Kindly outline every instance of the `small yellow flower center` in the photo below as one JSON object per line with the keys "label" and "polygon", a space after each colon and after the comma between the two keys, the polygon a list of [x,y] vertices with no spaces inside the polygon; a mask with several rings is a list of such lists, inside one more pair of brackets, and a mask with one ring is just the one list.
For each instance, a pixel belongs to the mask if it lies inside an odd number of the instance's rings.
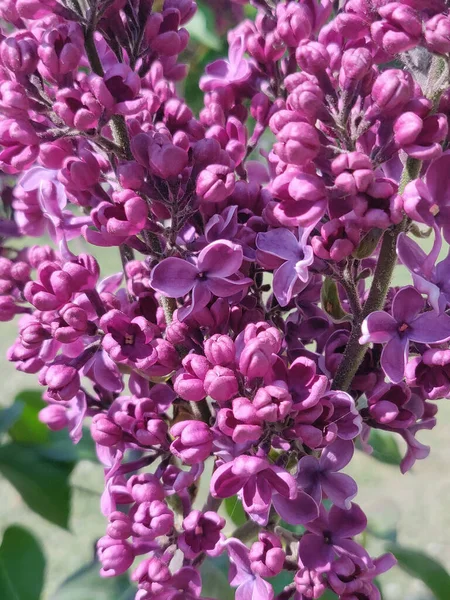
{"label": "small yellow flower center", "polygon": [[439,212],[439,206],[435,204],[434,205],[433,204],[429,210],[429,212],[434,216],[436,216]]}

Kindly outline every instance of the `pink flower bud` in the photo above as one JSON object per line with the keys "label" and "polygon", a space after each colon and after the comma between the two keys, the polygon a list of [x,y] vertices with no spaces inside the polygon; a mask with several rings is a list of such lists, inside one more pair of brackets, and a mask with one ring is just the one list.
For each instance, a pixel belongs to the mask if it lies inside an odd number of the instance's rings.
{"label": "pink flower bud", "polygon": [[257,415],[256,409],[249,399],[242,397],[238,397],[233,400],[232,405],[232,409],[224,408],[219,411],[217,417],[217,426],[222,433],[232,438],[235,443],[240,444],[251,441],[255,442],[262,436],[263,430],[263,419]]}
{"label": "pink flower bud", "polygon": [[204,388],[207,395],[221,404],[229,400],[238,393],[238,383],[235,374],[231,369],[218,365],[210,369],[206,374],[204,382]]}
{"label": "pink flower bud", "polygon": [[87,150],[81,150],[76,157],[72,157],[66,160],[64,167],[59,174],[60,181],[69,189],[75,191],[82,190],[80,191],[88,190],[98,183],[100,176],[100,166],[94,155]]}
{"label": "pink flower bud", "polygon": [[176,55],[183,51],[188,43],[189,35],[184,28],[178,29],[181,19],[180,12],[175,8],[168,8],[163,10],[162,15],[162,20],[155,36],[155,26],[149,23],[146,32],[147,41],[153,51],[165,56],[169,56]]}
{"label": "pink flower bud", "polygon": [[109,516],[109,523],[106,530],[108,536],[116,540],[125,540],[131,535],[132,531],[132,524],[131,520],[129,516],[119,511],[113,511]]}
{"label": "pink flower bud", "polygon": [[39,139],[32,125],[28,122],[21,119],[5,119],[0,122],[0,145],[4,147],[0,152],[0,168],[7,173],[15,174],[24,170],[30,167],[36,159],[39,153]]}
{"label": "pink flower bud", "polygon": [[347,195],[354,195],[360,192],[365,192],[374,179],[372,163],[368,156],[360,152],[353,152],[349,153],[344,153],[335,158],[332,163],[332,173],[336,175],[335,186],[341,191]]}
{"label": "pink flower bud", "polygon": [[66,401],[71,399],[76,395],[80,388],[80,377],[78,372],[75,368],[68,365],[60,364],[54,364],[41,371],[39,378],[41,384],[48,386],[48,394],[51,399],[58,401]]}
{"label": "pink flower bud", "polygon": [[297,63],[302,70],[313,75],[318,75],[326,71],[330,63],[330,56],[325,46],[319,42],[304,40],[298,47],[295,55]]}
{"label": "pink flower bud", "polygon": [[241,354],[239,361],[239,371],[249,379],[252,379],[264,376],[271,366],[273,362],[272,349],[256,338],[247,343]]}
{"label": "pink flower bud", "polygon": [[233,340],[227,335],[214,334],[204,342],[204,349],[206,358],[214,365],[229,366],[234,362],[235,356],[235,346]]}
{"label": "pink flower bud", "polygon": [[413,97],[414,86],[412,78],[409,72],[396,69],[389,69],[380,74],[373,85],[372,93],[372,97],[375,103],[384,116],[395,116],[399,114],[404,106]]}
{"label": "pink flower bud", "polygon": [[258,389],[253,400],[253,405],[256,410],[256,415],[265,421],[272,422],[282,421],[289,413],[292,407],[292,398],[287,389],[278,385],[271,385]]}
{"label": "pink flower bud", "polygon": [[51,80],[57,80],[62,76],[72,72],[77,69],[80,61],[84,44],[83,35],[80,27],[77,23],[61,24],[56,28],[45,31],[41,39],[38,50],[38,54],[42,62],[39,68],[43,75]]}
{"label": "pink flower bud", "polygon": [[111,114],[120,114],[125,115],[134,114],[140,110],[145,104],[145,98],[137,98],[140,90],[140,77],[128,65],[121,63],[115,64],[106,71],[103,77],[96,75],[91,75],[88,80],[90,89],[98,102]]}
{"label": "pink flower bud", "polygon": [[104,414],[98,414],[93,417],[91,428],[91,434],[94,441],[100,445],[110,447],[116,445],[122,440],[123,434],[122,429]]}
{"label": "pink flower bud", "polygon": [[196,192],[202,200],[214,203],[221,202],[231,195],[235,186],[235,178],[233,170],[224,165],[217,164],[213,164],[205,168],[198,176],[196,187]]}
{"label": "pink flower bud", "polygon": [[170,447],[171,452],[186,464],[193,465],[205,461],[210,454],[212,449],[213,434],[207,424],[202,421],[182,421],[175,424],[170,430],[170,434],[175,438]]}
{"label": "pink flower bud", "polygon": [[173,527],[174,523],[174,513],[167,507],[166,503],[158,500],[149,502],[144,502],[139,504],[131,511],[130,515],[133,521],[132,528],[134,534],[149,539],[153,539],[160,536],[169,534]]}
{"label": "pink flower bud", "polygon": [[354,88],[356,84],[362,80],[370,71],[372,64],[372,56],[370,51],[366,48],[352,48],[344,52],[342,58],[340,77],[339,77],[341,86],[346,90],[350,90]]}
{"label": "pink flower bud", "polygon": [[208,511],[204,513],[194,509],[183,521],[183,532],[178,539],[179,547],[187,558],[194,558],[203,552],[210,552],[214,550],[219,541],[221,536],[220,532],[225,527],[225,520],[216,513],[212,511]]}
{"label": "pink flower bud", "polygon": [[437,14],[427,21],[425,25],[425,38],[427,46],[433,53],[446,54],[450,52],[450,19],[448,15],[441,14]]}
{"label": "pink flower bud", "polygon": [[0,296],[0,322],[6,322],[12,320],[17,314],[21,312],[20,307],[17,306],[16,302],[12,296],[2,295],[4,296]]}
{"label": "pink flower bud", "polygon": [[250,550],[249,557],[251,564],[251,568],[254,573],[263,577],[272,577],[277,575],[282,571],[285,558],[285,554],[280,541],[277,536],[272,533],[263,531],[258,534],[258,541],[253,543]]}
{"label": "pink flower bud", "polygon": [[292,90],[287,99],[286,106],[308,120],[308,121],[312,126],[317,119],[318,115],[324,110],[324,96],[320,87],[311,81],[308,80],[301,83]]}
{"label": "pink flower bud", "polygon": [[108,536],[103,536],[97,543],[97,551],[99,560],[103,566],[99,573],[104,577],[114,577],[126,572],[133,562],[135,557],[132,546],[125,541],[121,540],[115,540]]}
{"label": "pink flower bud", "polygon": [[6,80],[1,82],[0,83],[0,108],[2,115],[15,118],[27,118],[27,111],[29,107],[29,102],[24,88],[20,83],[13,81]]}
{"label": "pink flower bud", "polygon": [[300,166],[304,165],[318,155],[321,146],[319,136],[315,127],[305,122],[293,122],[285,125],[277,135],[278,142],[274,144],[274,151],[284,162]]}
{"label": "pink flower bud", "polygon": [[295,48],[301,41],[310,37],[314,24],[314,16],[306,3],[299,4],[295,2],[290,2],[287,4],[278,4],[276,9],[277,23],[277,32],[281,39],[290,47]]}
{"label": "pink flower bud", "polygon": [[352,223],[346,223],[338,219],[332,219],[323,225],[320,230],[321,235],[312,237],[311,244],[316,256],[325,260],[331,260],[339,262],[350,255],[356,248],[360,240],[360,232],[358,227]]}
{"label": "pink flower bud", "polygon": [[146,473],[138,475],[134,475],[127,481],[127,487],[134,500],[139,503],[150,502],[157,500],[162,501],[164,498],[164,490],[158,478],[154,475],[150,473]]}
{"label": "pink flower bud", "polygon": [[383,20],[374,22],[371,27],[371,33],[373,38],[377,44],[384,48],[388,53],[393,55],[413,48],[419,43],[422,33],[422,22],[417,12],[411,7],[399,2],[391,2],[377,9]]}
{"label": "pink flower bud", "polygon": [[12,72],[18,75],[31,75],[35,70],[39,59],[37,51],[37,41],[31,33],[24,31],[20,31],[2,40],[0,47],[0,55],[3,65]]}
{"label": "pink flower bud", "polygon": [[134,161],[128,161],[121,163],[118,167],[117,172],[118,180],[122,187],[126,189],[139,190],[142,186],[144,182],[145,178],[145,171],[143,167]]}
{"label": "pink flower bud", "polygon": [[58,169],[62,168],[65,160],[73,155],[73,146],[70,140],[64,138],[53,142],[40,144],[39,162],[45,167],[49,169]]}
{"label": "pink flower bud", "polygon": [[58,431],[63,429],[68,426],[69,422],[66,409],[64,406],[53,404],[51,404],[42,409],[39,413],[39,420],[44,423],[53,431]]}
{"label": "pink flower bud", "polygon": [[53,106],[55,113],[69,126],[77,129],[83,131],[96,128],[98,124],[98,120],[102,112],[102,106],[90,92],[82,92],[81,90],[70,88],[65,88],[57,91],[55,104]]}

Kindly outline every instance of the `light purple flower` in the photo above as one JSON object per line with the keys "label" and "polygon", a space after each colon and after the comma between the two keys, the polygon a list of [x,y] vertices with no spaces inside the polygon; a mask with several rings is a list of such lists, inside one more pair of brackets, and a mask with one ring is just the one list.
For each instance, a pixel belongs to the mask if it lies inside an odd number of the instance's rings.
{"label": "light purple flower", "polygon": [[[243,252],[241,247],[225,240],[219,240],[210,244],[202,250],[198,256],[195,265],[180,258],[172,257],[165,259],[154,268],[151,275],[151,285],[153,289],[167,296],[174,298],[182,297],[192,291],[191,305],[178,310],[178,319],[182,320],[206,307],[213,295],[220,297],[230,297],[242,291],[252,283],[251,279],[240,276],[239,272],[243,259]],[[232,280],[231,276],[239,275]]]}
{"label": "light purple flower", "polygon": [[308,494],[320,505],[323,495],[340,508],[348,510],[351,506],[351,500],[357,495],[357,486],[354,480],[348,475],[338,472],[348,464],[353,456],[354,446],[352,441],[339,439],[324,449],[319,459],[312,456],[306,456],[299,460],[297,480],[302,489]]}
{"label": "light purple flower", "polygon": [[194,509],[183,521],[183,532],[178,540],[179,547],[187,558],[193,559],[202,552],[213,553],[221,538],[221,531],[225,525],[225,520],[216,513],[212,511],[208,511],[204,513]]}
{"label": "light purple flower", "polygon": [[230,44],[228,60],[224,59],[219,59],[208,65],[205,70],[205,75],[201,77],[199,85],[203,91],[210,91],[231,85],[239,85],[247,82],[250,78],[252,73],[251,64],[248,60],[243,57],[245,50],[245,40],[244,36],[239,36]]}
{"label": "light purple flower", "polygon": [[370,314],[362,324],[360,342],[364,344],[369,342],[385,344],[381,358],[381,364],[386,375],[396,384],[403,380],[408,354],[410,341],[422,343],[439,343],[450,339],[450,317],[445,314],[436,315],[434,311],[421,313],[425,307],[425,301],[416,289],[410,286],[400,290],[396,295],[392,304],[392,316],[384,311],[378,311]]}
{"label": "light purple flower", "polygon": [[273,292],[279,303],[283,307],[288,305],[292,298],[306,287],[310,277],[308,268],[313,263],[314,257],[312,247],[306,244],[312,228],[298,230],[299,240],[289,229],[282,229],[272,229],[265,233],[259,233],[256,238],[257,254],[257,260],[266,268],[274,268],[273,287]]}
{"label": "light purple flower", "polygon": [[330,570],[333,560],[338,557],[348,556],[362,569],[372,566],[372,562],[365,549],[353,540],[351,538],[363,531],[367,525],[367,520],[363,512],[358,505],[352,504],[348,510],[344,510],[336,506],[332,506],[328,514],[322,505],[320,512],[320,516],[312,522],[306,525],[307,533],[300,539],[299,556],[304,566],[319,572],[325,572]]}
{"label": "light purple flower", "polygon": [[419,292],[427,295],[429,303],[438,314],[442,312],[450,302],[450,252],[444,260],[435,265],[440,248],[440,244],[434,246],[429,255],[424,252],[416,242],[402,233],[397,240],[397,254],[403,265],[410,271],[413,280],[414,286]]}
{"label": "light purple flower", "polygon": [[[272,498],[275,508],[282,518],[291,523],[303,523],[312,519],[317,513],[317,507],[314,501],[305,494],[299,494],[295,480],[288,472],[279,467],[272,465],[265,459],[254,456],[239,456],[232,461],[221,465],[213,474],[210,485],[212,496],[219,498],[227,498],[240,492],[244,508],[251,518],[261,525],[267,524]],[[284,503],[288,501],[296,500],[296,502]]]}
{"label": "light purple flower", "polygon": [[[66,210],[67,198],[63,185],[56,179],[57,171],[36,166],[28,170],[20,179],[20,186],[26,193],[21,201],[16,201],[16,220],[24,233],[31,235],[42,235],[44,229],[48,227],[48,232],[53,241],[58,242],[64,238],[68,240],[79,237],[83,227],[91,223],[90,217],[77,217],[71,211]],[[31,223],[29,217],[32,207],[28,205],[27,196],[37,194],[40,217],[39,222],[35,221],[37,215],[33,214]]]}
{"label": "light purple flower", "polygon": [[259,600],[273,600],[274,594],[272,586],[259,575],[253,572],[249,555],[249,549],[239,539],[231,538],[224,544],[230,558],[229,581],[230,585],[237,588],[235,598],[237,600],[252,600],[257,598]]}

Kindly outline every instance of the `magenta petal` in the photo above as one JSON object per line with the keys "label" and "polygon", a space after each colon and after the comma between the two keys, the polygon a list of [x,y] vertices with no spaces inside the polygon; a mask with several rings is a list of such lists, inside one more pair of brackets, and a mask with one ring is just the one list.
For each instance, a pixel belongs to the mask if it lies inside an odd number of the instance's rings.
{"label": "magenta petal", "polygon": [[364,321],[361,327],[362,336],[360,338],[360,343],[364,344],[368,342],[379,343],[384,343],[389,341],[396,333],[398,325],[396,320],[389,314],[383,311],[378,311],[370,314]]}
{"label": "magenta petal", "polygon": [[258,234],[256,240],[256,245],[259,250],[273,255],[281,259],[298,261],[301,255],[298,241],[293,233],[287,229],[281,228],[273,229],[267,232]]}
{"label": "magenta petal", "polygon": [[291,261],[286,262],[275,271],[273,281],[273,292],[279,303],[283,307],[289,303],[293,295],[294,286],[298,280],[297,274],[295,270],[295,263]]}
{"label": "magenta petal", "polygon": [[350,508],[352,499],[356,496],[358,490],[356,482],[348,475],[341,473],[325,473],[322,478],[321,483],[323,492],[324,492],[329,500],[335,505],[346,510]]}
{"label": "magenta petal", "polygon": [[356,504],[351,504],[351,507],[347,510],[343,510],[335,506],[332,507],[329,512],[329,524],[330,528],[336,536],[346,538],[354,537],[356,535],[362,532],[367,526],[367,519],[361,508]]}
{"label": "magenta petal", "polygon": [[341,538],[335,542],[334,547],[335,551],[341,556],[348,556],[354,562],[362,568],[371,568],[373,563],[369,555],[364,548],[354,541],[350,539],[343,539]]}
{"label": "magenta petal", "polygon": [[296,498],[293,501],[278,494],[274,494],[272,499],[273,505],[276,511],[283,520],[292,525],[305,524],[317,518],[319,512],[317,504],[309,495],[302,491],[299,491]]}
{"label": "magenta petal", "polygon": [[321,469],[317,458],[312,456],[306,456],[301,458],[298,464],[297,483],[303,488],[308,488],[312,486],[315,480],[319,479],[321,473]]}
{"label": "magenta petal", "polygon": [[198,272],[196,267],[184,260],[174,257],[170,257],[162,261],[154,267],[151,276],[151,285],[153,289],[169,297],[175,298],[186,295],[193,288]]}
{"label": "magenta petal", "polygon": [[446,341],[450,338],[450,318],[447,314],[436,315],[435,311],[430,311],[423,314],[418,317],[412,322],[409,330],[408,331],[409,338],[414,341],[424,343],[438,343]]}
{"label": "magenta petal", "polygon": [[254,282],[250,278],[246,278],[234,280],[223,278],[212,277],[207,279],[206,285],[212,294],[218,297],[228,297],[238,293],[252,284]]}
{"label": "magenta petal", "polygon": [[425,306],[425,302],[420,293],[412,286],[407,286],[399,291],[394,298],[392,305],[392,315],[400,324],[405,323],[410,323]]}
{"label": "magenta petal", "polygon": [[339,439],[323,450],[320,460],[320,465],[322,469],[329,471],[338,471],[344,468],[350,461],[354,453],[354,445],[352,441]]}
{"label": "magenta petal", "polygon": [[250,579],[240,586],[236,591],[235,596],[235,600],[272,600],[274,596],[272,586],[258,575],[252,579]]}
{"label": "magenta petal", "polygon": [[225,240],[218,240],[210,244],[199,253],[198,260],[198,270],[210,276],[219,278],[228,277],[236,273],[239,269],[242,263],[243,257],[243,251],[241,246]]}
{"label": "magenta petal", "polygon": [[219,498],[226,498],[235,495],[242,487],[246,480],[244,477],[234,475],[232,471],[233,462],[223,464],[213,473],[210,484],[210,489],[213,496]]}
{"label": "magenta petal", "polygon": [[229,581],[233,587],[241,585],[254,577],[250,567],[249,551],[245,544],[239,540],[234,538],[230,538],[225,542],[226,549],[230,560]]}
{"label": "magenta petal", "polygon": [[332,547],[326,544],[322,536],[316,536],[315,534],[307,533],[300,539],[299,552],[299,556],[301,561],[306,568],[312,569],[323,572],[329,570],[334,554]]}
{"label": "magenta petal", "polygon": [[404,337],[395,336],[389,341],[383,349],[381,357],[381,365],[385,373],[393,383],[398,383],[403,380],[405,368],[407,362],[409,346],[408,338]]}
{"label": "magenta petal", "polygon": [[405,267],[413,273],[420,273],[422,269],[421,268],[425,261],[427,256],[417,243],[406,235],[405,233],[401,233],[398,238],[397,243],[397,255]]}
{"label": "magenta petal", "polygon": [[187,318],[192,314],[201,310],[206,307],[211,298],[211,294],[206,285],[206,282],[198,282],[193,288],[192,293],[191,304],[178,309],[178,320],[183,321]]}
{"label": "magenta petal", "polygon": [[439,159],[431,163],[427,171],[426,180],[431,195],[439,207],[450,204],[450,152],[446,151]]}

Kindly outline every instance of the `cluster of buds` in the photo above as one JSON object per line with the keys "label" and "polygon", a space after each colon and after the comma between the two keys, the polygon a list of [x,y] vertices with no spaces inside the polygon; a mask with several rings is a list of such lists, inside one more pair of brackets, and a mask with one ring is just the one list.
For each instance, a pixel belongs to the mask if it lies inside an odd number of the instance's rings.
{"label": "cluster of buds", "polygon": [[[189,69],[178,59],[189,46],[189,22],[198,8],[192,0],[65,3],[54,0],[5,0],[0,7],[0,18],[10,24],[0,43],[0,169],[4,219],[0,219],[0,321],[18,320],[19,335],[7,355],[19,371],[38,375],[47,403],[39,418],[53,430],[67,429],[76,444],[87,421],[106,475],[101,509],[109,524],[97,545],[102,577],[114,577],[132,568],[137,600],[202,600],[201,564],[224,553],[229,560],[229,582],[241,600],[274,600],[271,579],[285,570],[292,577],[276,600],[318,599],[331,590],[342,600],[380,600],[374,579],[395,564],[391,554],[372,559],[356,538],[368,525],[362,510],[355,502],[357,483],[342,471],[352,459],[356,442],[370,453],[370,431],[380,428],[402,437],[407,449],[400,468],[405,472],[430,452],[415,435],[436,425],[437,399],[450,396],[450,256],[437,263],[444,240],[450,242],[450,157],[448,147],[450,18],[444,1],[372,2],[348,0],[335,10],[330,0],[253,1],[256,18],[243,20],[243,0],[211,2],[218,28],[228,33],[228,55],[207,65],[199,83],[204,105],[197,116],[179,92]],[[95,255],[98,245],[118,250],[124,271],[102,278]],[[247,521],[234,532],[226,521],[222,501],[237,496]],[[6,242],[10,236],[51,237],[52,246],[39,245],[13,250]],[[391,289],[391,277],[397,260],[410,272],[412,285]],[[411,236],[424,234],[433,232],[433,247],[427,255]],[[201,484],[210,492],[202,505],[196,496]],[[74,255],[78,237],[90,251]]]}

